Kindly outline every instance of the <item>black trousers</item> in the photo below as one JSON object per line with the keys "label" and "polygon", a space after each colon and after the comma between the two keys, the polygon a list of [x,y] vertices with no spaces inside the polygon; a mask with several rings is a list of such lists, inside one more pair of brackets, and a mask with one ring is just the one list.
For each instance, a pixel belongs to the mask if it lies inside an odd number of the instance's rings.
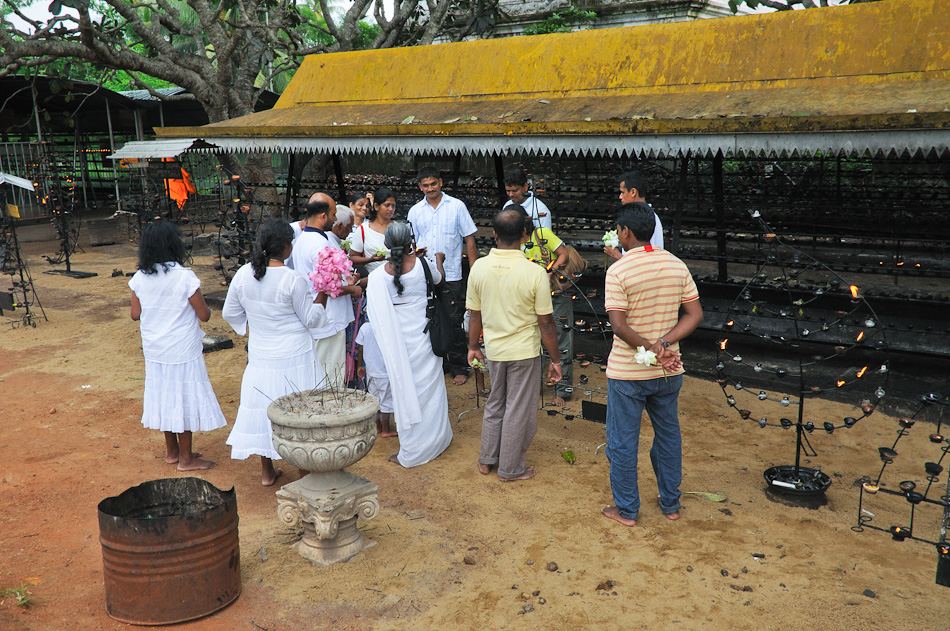
{"label": "black trousers", "polygon": [[468,369],[467,358],[467,336],[462,329],[462,325],[465,311],[465,297],[466,285],[464,280],[444,282],[442,294],[442,300],[454,324],[454,339],[452,347],[444,360],[444,367],[450,371],[453,376],[467,374]]}

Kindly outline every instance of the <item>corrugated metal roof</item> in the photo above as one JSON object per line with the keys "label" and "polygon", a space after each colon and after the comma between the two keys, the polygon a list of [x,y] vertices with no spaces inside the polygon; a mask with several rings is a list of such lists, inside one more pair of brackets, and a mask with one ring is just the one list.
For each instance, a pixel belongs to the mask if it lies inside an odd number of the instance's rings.
{"label": "corrugated metal roof", "polygon": [[213,145],[201,139],[191,138],[180,138],[178,139],[165,139],[149,141],[134,141],[126,143],[123,147],[107,157],[115,160],[122,159],[145,159],[168,158],[176,157],[189,150],[212,149]]}
{"label": "corrugated metal roof", "polygon": [[198,128],[165,128],[160,136],[190,135],[205,138],[230,151],[303,151],[429,153],[621,153],[653,156],[714,153],[770,155],[784,153],[946,152],[950,147],[950,45],[950,2],[939,0],[889,0],[885,2],[774,14],[408,48],[308,56],[274,109]]}
{"label": "corrugated metal roof", "polygon": [[[119,91],[118,93],[134,101],[158,101],[160,99],[152,94],[149,90],[130,90],[126,91]],[[153,90],[164,96],[175,96],[186,92],[185,88],[177,87],[171,87],[167,88],[158,88]]]}
{"label": "corrugated metal roof", "polygon": [[7,183],[31,191],[35,190],[32,182],[24,178],[1,172],[0,173],[0,184]]}

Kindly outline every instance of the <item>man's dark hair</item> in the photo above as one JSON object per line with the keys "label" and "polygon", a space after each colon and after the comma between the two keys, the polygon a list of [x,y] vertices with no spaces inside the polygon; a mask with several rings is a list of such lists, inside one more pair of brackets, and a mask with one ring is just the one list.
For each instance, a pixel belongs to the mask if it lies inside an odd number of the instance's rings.
{"label": "man's dark hair", "polygon": [[617,221],[618,226],[627,228],[632,231],[637,241],[648,243],[653,235],[656,226],[656,222],[654,212],[647,203],[639,202],[634,202],[629,204],[623,205],[618,214]]}
{"label": "man's dark hair", "polygon": [[326,202],[318,200],[308,201],[306,209],[305,218],[308,219],[324,213],[329,213],[330,205]]}
{"label": "man's dark hair", "polygon": [[645,197],[647,184],[644,177],[642,175],[638,170],[631,170],[622,174],[618,179],[618,183],[624,186],[627,190],[636,189],[641,197]]}
{"label": "man's dark hair", "polygon": [[420,169],[417,175],[416,182],[421,184],[421,181],[425,179],[432,178],[441,179],[441,175],[438,169],[432,166],[427,166]]}
{"label": "man's dark hair", "polygon": [[502,210],[496,214],[493,224],[493,228],[499,242],[507,244],[515,243],[520,241],[525,231],[525,215],[514,210]]}
{"label": "man's dark hair", "polygon": [[512,168],[506,171],[504,175],[504,182],[505,186],[523,186],[527,184],[527,176],[523,168],[518,167]]}

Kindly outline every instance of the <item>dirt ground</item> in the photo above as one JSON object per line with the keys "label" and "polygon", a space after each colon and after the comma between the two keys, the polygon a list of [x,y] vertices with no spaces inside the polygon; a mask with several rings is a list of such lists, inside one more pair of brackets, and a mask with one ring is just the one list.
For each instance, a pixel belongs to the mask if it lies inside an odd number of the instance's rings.
{"label": "dirt ground", "polygon": [[[219,465],[199,476],[223,489],[237,488],[244,591],[236,602],[214,615],[182,626],[196,631],[330,629],[514,629],[556,625],[614,629],[946,629],[950,591],[934,583],[937,556],[932,546],[910,541],[898,544],[882,532],[852,532],[857,516],[857,478],[879,472],[877,447],[894,442],[897,419],[876,413],[849,431],[812,435],[820,466],[834,478],[825,505],[816,508],[792,507],[765,494],[762,470],[794,461],[792,434],[741,420],[726,404],[717,384],[687,377],[680,404],[684,441],[684,491],[722,491],[729,499],[721,504],[685,494],[681,520],[668,522],[653,502],[645,500],[639,526],[628,529],[599,515],[611,501],[603,424],[542,414],[528,460],[540,473],[529,482],[506,484],[476,471],[481,412],[467,394],[474,386],[448,386],[455,439],[434,463],[406,471],[385,460],[396,451],[396,439],[384,439],[351,470],[378,483],[381,512],[359,527],[376,545],[345,564],[323,569],[312,567],[291,548],[295,535],[277,520],[275,489],[261,487],[257,461],[231,461],[225,441],[230,427],[195,436],[196,447]],[[137,323],[130,320],[127,278],[110,276],[114,269],[135,271],[134,245],[89,248],[73,257],[73,268],[100,274],[85,280],[42,274],[55,243],[26,244],[38,292],[49,319],[34,328],[0,325],[0,588],[28,587],[33,605],[19,608],[9,596],[0,603],[0,627],[6,631],[125,629],[106,615],[96,508],[99,501],[148,480],[184,475],[164,463],[162,435],[140,427],[144,368]],[[204,331],[233,338],[236,347],[204,356],[225,417],[234,422],[245,358],[244,343],[215,312]],[[899,446],[900,457],[884,476],[890,487],[907,478],[924,484],[923,462],[941,457],[926,435],[934,429],[921,422]],[[879,494],[865,502],[879,526],[907,524],[910,506],[903,499]],[[917,512],[915,533],[932,541],[939,535],[940,510],[931,505]],[[641,496],[651,499],[656,484],[646,456],[653,433],[645,422],[641,471]],[[819,401],[809,410],[816,420],[858,416],[850,405]],[[210,256],[193,262],[206,292],[222,289]],[[591,400],[604,401],[605,376],[593,366],[574,371],[590,376]],[[573,467],[560,456],[566,448],[577,454]],[[580,401],[573,401],[569,413],[580,414]]]}

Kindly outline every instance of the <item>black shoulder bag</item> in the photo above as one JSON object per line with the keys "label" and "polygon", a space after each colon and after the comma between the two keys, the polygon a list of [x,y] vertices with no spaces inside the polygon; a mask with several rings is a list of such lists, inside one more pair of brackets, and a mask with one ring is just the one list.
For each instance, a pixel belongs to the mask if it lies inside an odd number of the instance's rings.
{"label": "black shoulder bag", "polygon": [[428,321],[424,331],[429,333],[432,349],[435,355],[444,358],[449,351],[453,340],[453,322],[446,308],[441,299],[441,291],[433,282],[432,276],[426,259],[420,256],[418,260],[422,265],[426,279],[427,291],[427,299],[426,316]]}

